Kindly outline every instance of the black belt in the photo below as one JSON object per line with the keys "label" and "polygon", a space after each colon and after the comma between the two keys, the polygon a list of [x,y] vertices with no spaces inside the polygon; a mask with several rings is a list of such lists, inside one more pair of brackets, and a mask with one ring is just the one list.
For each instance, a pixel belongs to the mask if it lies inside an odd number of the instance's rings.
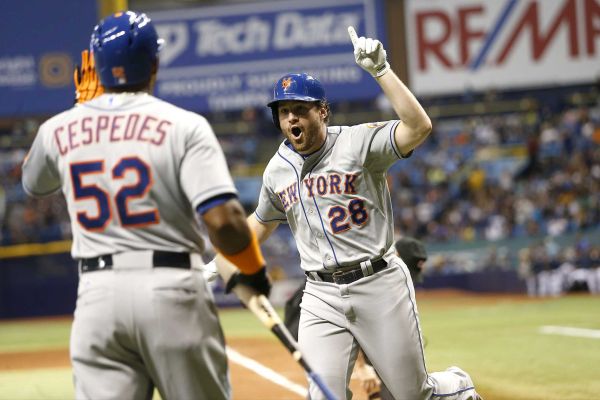
{"label": "black belt", "polygon": [[[360,266],[360,265],[349,270],[337,271],[332,273],[322,272],[314,272],[322,281],[339,284],[349,284],[362,278],[374,274],[388,267],[388,263],[383,259],[379,259],[371,262],[372,272],[365,274]],[[310,277],[311,272],[305,274]]]}
{"label": "black belt", "polygon": [[[165,267],[187,269],[191,268],[190,254],[188,253],[171,252],[163,251],[153,251],[152,264],[153,267]],[[110,254],[96,257],[79,259],[79,268],[81,273],[106,270],[112,269],[113,265],[113,256]]]}

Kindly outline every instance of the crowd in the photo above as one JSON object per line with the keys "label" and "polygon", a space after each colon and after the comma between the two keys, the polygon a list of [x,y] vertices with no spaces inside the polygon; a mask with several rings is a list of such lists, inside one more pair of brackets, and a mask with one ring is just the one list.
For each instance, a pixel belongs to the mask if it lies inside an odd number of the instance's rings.
{"label": "crowd", "polygon": [[[396,162],[389,175],[397,233],[421,238],[428,244],[479,241],[495,242],[507,239],[555,237],[575,232],[585,232],[600,226],[600,103],[576,106],[567,106],[558,111],[544,106],[521,112],[452,118],[434,120],[434,132],[408,162]],[[39,200],[27,197],[20,185],[20,165],[40,121],[33,120],[15,125],[14,130],[0,133],[0,244],[4,245],[69,239],[71,234],[64,200],[58,195]],[[262,169],[251,167],[262,162],[261,153],[270,154],[280,140],[277,134],[264,128],[270,125],[270,114],[252,110],[245,110],[238,115],[240,122],[250,130],[246,135],[218,135],[234,174],[245,169],[259,177]],[[554,253],[534,247],[526,249],[531,260],[528,274],[521,265],[522,276],[532,276],[543,270],[554,270],[572,249],[565,247]],[[277,245],[267,246],[266,253],[288,261],[293,245],[288,234],[281,229],[273,240]],[[334,108],[333,118],[341,117],[353,106],[345,104]],[[579,254],[597,251],[600,240],[578,250]],[[215,123],[232,120],[232,115],[214,115]],[[518,264],[523,255],[513,254],[507,263]],[[543,268],[537,259],[546,257],[554,260]],[[447,260],[444,267],[450,271],[458,267]],[[469,268],[466,262],[460,269]]]}
{"label": "crowd", "polygon": [[[402,232],[434,242],[443,242],[457,238],[467,241],[482,239],[493,241],[508,238],[544,235],[553,236],[597,226],[600,221],[600,108],[567,110],[553,121],[541,122],[523,115],[462,119],[459,124],[454,121],[440,121],[428,146],[429,150],[418,153],[412,163],[398,163],[392,178],[397,227]],[[497,152],[496,158],[490,148]]]}

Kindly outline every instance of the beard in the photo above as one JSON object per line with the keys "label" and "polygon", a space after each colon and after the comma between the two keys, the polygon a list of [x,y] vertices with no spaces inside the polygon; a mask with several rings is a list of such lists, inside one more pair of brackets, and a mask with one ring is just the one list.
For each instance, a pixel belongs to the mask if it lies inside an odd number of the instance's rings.
{"label": "beard", "polygon": [[319,149],[323,143],[326,137],[325,130],[320,124],[312,124],[306,128],[306,126],[290,128],[286,129],[286,137],[297,152],[304,155],[309,154]]}

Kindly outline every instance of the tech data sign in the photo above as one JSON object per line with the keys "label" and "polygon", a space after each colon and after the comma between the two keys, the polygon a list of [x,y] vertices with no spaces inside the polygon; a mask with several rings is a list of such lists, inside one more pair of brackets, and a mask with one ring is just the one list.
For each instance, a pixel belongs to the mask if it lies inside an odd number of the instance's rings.
{"label": "tech data sign", "polygon": [[283,75],[289,72],[308,72],[316,76],[325,86],[329,100],[357,98],[375,98],[380,92],[379,87],[369,75],[361,70],[354,62],[353,49],[347,30],[348,25],[356,26],[358,34],[377,36],[385,43],[382,2],[378,0],[308,0],[303,2],[283,1],[201,8],[167,12],[154,12],[150,14],[160,35],[166,42],[160,56],[160,66],[156,90],[156,96],[189,109],[202,111],[239,109],[250,106],[265,106],[271,95],[272,85]]}
{"label": "tech data sign", "polygon": [[491,88],[517,88],[561,84],[573,84],[591,82],[600,77],[600,4],[598,0],[508,0],[496,1],[474,0],[406,0],[407,34],[409,49],[408,56],[411,88],[420,95],[460,93],[467,89],[480,90]]}

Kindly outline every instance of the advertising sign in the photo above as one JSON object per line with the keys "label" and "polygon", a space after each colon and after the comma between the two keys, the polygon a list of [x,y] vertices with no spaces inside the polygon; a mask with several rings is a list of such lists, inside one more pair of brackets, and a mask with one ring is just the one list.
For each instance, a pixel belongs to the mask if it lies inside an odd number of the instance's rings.
{"label": "advertising sign", "polygon": [[23,116],[56,113],[72,106],[74,99],[73,72],[74,65],[80,62],[80,52],[88,47],[91,31],[97,19],[95,0],[28,0],[24,1],[4,1],[0,3],[0,13],[2,20],[0,27],[0,92],[0,116]]}
{"label": "advertising sign", "polygon": [[592,82],[600,77],[600,0],[505,0],[497,1],[475,0],[405,0],[407,27],[409,72],[412,90],[421,95],[459,93],[467,90],[504,89]]}
{"label": "advertising sign", "polygon": [[[323,82],[329,101],[374,98],[380,94],[380,88],[372,78],[355,64],[352,45],[347,32],[347,26],[353,25],[359,34],[375,36],[385,43],[382,0],[306,0],[301,2],[293,1],[277,1],[237,4],[166,11],[147,11],[165,42],[161,55],[155,95],[184,108],[198,112],[242,109],[255,106],[264,107],[269,98],[272,86],[279,77],[289,72],[310,72]],[[22,2],[3,2],[0,8],[4,17],[0,30],[2,40],[0,44],[0,115],[9,116],[52,114],[66,109],[73,104],[74,90],[72,79],[73,67],[80,59],[80,51],[88,47],[90,35],[96,21],[96,2],[92,0],[59,0],[55,1],[30,0]]]}
{"label": "advertising sign", "polygon": [[374,98],[380,93],[380,89],[370,76],[359,68],[354,62],[352,45],[347,32],[347,26],[353,25],[359,34],[376,36],[385,42],[382,4],[381,0],[307,0],[302,2],[283,1],[201,8],[166,12],[154,12],[151,16],[155,22],[160,35],[166,42],[162,53],[156,93],[158,97],[192,110],[223,110],[242,109],[249,106],[265,106],[270,96],[272,86],[278,78],[289,72],[310,72],[324,84],[329,101],[349,99]]}

